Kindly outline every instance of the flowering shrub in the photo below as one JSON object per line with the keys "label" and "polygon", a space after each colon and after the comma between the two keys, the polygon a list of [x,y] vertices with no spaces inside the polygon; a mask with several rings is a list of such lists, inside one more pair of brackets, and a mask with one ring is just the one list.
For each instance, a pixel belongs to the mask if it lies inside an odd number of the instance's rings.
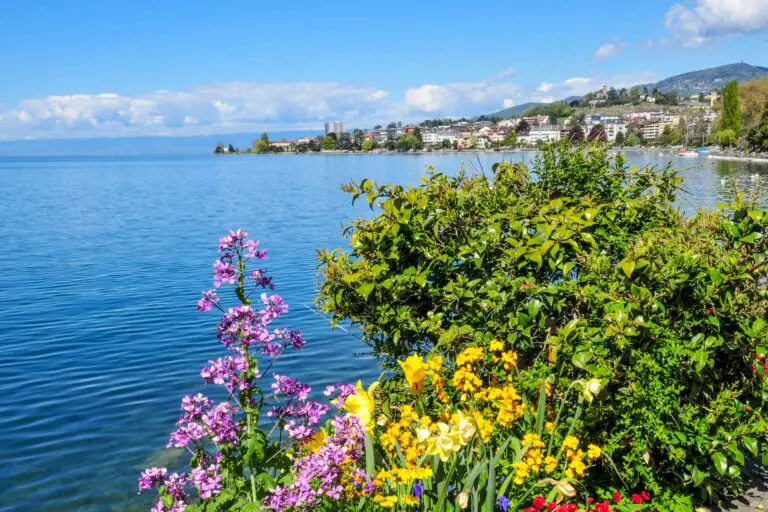
{"label": "flowering shrub", "polygon": [[[198,304],[199,311],[221,311],[216,337],[229,353],[201,369],[203,381],[220,387],[221,402],[200,394],[183,397],[176,430],[169,437],[168,448],[184,448],[191,456],[187,467],[173,474],[166,468],[148,468],[139,476],[139,491],[157,490],[153,512],[260,510],[293,511],[324,510],[372,511],[383,510],[520,510],[532,500],[531,510],[603,510],[601,503],[574,502],[591,491],[584,485],[591,471],[606,471],[606,459],[600,447],[578,438],[580,415],[598,404],[605,383],[598,379],[571,382],[563,392],[558,391],[551,376],[540,379],[532,397],[518,388],[519,354],[507,343],[496,339],[487,346],[467,346],[451,363],[436,351],[425,358],[414,354],[399,361],[399,371],[364,388],[362,383],[329,385],[324,394],[331,399],[327,404],[311,399],[312,388],[292,378],[267,372],[284,351],[305,346],[301,332],[272,326],[289,308],[279,295],[265,293],[275,287],[262,270],[250,271],[248,265],[267,256],[242,230],[224,236],[219,243],[220,256],[214,264],[214,289],[204,292]],[[225,309],[220,291],[231,285],[237,304]],[[646,506],[647,495],[629,508],[611,506],[614,510],[640,510]],[[263,389],[265,377],[271,388]]]}
{"label": "flowering shrub", "polygon": [[347,229],[352,248],[321,253],[325,276],[319,299],[334,321],[351,321],[360,327],[365,339],[392,369],[410,355],[437,352],[460,370],[454,377],[467,396],[478,393],[479,384],[457,359],[468,346],[488,349],[498,339],[517,354],[517,394],[533,393],[545,375],[556,375],[551,384],[559,394],[577,380],[605,382],[599,407],[588,407],[579,421],[588,440],[600,445],[618,471],[605,471],[599,485],[645,489],[688,510],[692,500],[714,502],[745,490],[745,458],[766,458],[768,391],[763,358],[768,352],[768,213],[741,196],[718,212],[703,212],[687,220],[674,205],[681,180],[671,169],[632,169],[621,156],[609,157],[603,147],[546,146],[531,169],[522,164],[495,164],[492,173],[448,176],[433,172],[417,186],[378,185],[367,179],[344,187],[355,199],[364,198],[376,212],[375,218],[356,220]]}

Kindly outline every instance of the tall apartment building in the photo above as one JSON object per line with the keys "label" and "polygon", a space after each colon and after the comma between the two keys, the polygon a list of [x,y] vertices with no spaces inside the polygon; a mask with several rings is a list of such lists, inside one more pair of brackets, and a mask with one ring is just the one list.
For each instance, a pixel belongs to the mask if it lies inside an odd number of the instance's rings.
{"label": "tall apartment building", "polygon": [[342,121],[333,121],[325,123],[325,135],[328,135],[330,133],[336,133],[337,135],[345,132],[346,130],[345,123]]}

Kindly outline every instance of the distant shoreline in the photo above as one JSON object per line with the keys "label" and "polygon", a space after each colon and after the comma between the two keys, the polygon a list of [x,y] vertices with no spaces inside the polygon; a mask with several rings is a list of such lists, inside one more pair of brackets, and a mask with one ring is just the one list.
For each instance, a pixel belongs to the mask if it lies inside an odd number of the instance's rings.
{"label": "distant shoreline", "polygon": [[[259,153],[249,152],[231,153],[212,153],[213,156],[258,156],[331,155],[361,156],[376,155],[401,155],[405,156],[413,155],[448,154],[480,154],[497,153],[501,154],[525,152],[538,152],[539,148],[515,148],[505,149],[497,148],[461,150],[424,150],[408,151],[386,150],[359,151],[353,150],[342,151],[338,150],[328,151],[288,152],[290,151]],[[712,159],[741,161],[768,164],[768,154],[764,153],[760,154],[738,153],[717,150],[713,150],[711,154],[702,156]],[[666,147],[616,147],[608,149],[612,151],[621,152],[629,151],[654,153],[659,152],[667,152],[673,155],[676,148]]]}

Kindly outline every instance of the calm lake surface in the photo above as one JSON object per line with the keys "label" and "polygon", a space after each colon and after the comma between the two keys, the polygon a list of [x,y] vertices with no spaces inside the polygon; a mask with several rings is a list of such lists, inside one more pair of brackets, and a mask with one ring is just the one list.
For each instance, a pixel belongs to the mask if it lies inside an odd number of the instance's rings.
{"label": "calm lake surface", "polygon": [[[354,216],[371,214],[338,189],[341,182],[368,177],[383,182],[416,183],[428,164],[450,174],[462,164],[488,169],[502,154],[434,155],[209,157],[102,157],[64,158],[0,157],[0,402],[0,511],[58,511],[149,510],[151,495],[137,496],[137,472],[150,465],[176,465],[179,452],[163,450],[178,414],[180,396],[204,390],[199,368],[224,353],[215,338],[216,314],[199,314],[194,307],[201,291],[209,288],[217,238],[231,228],[243,227],[269,250],[268,266],[278,289],[292,307],[284,325],[303,330],[307,343],[305,350],[285,357],[276,370],[304,380],[318,390],[336,381],[371,380],[378,375],[376,364],[360,341],[341,330],[331,331],[327,320],[311,312],[317,282],[315,249],[345,246],[340,226]],[[768,185],[768,165],[685,157],[655,153],[627,153],[628,160],[639,165],[674,163],[687,179],[679,202],[687,213],[731,199],[736,185],[746,189]],[[533,153],[511,153],[506,159],[531,161]]]}

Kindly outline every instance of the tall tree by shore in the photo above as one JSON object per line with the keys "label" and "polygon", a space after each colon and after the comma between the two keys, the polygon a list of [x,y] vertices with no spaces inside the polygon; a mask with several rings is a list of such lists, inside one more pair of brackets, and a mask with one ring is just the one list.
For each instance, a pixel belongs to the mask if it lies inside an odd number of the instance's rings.
{"label": "tall tree by shore", "polygon": [[738,82],[734,80],[727,84],[723,92],[723,107],[720,125],[720,130],[732,130],[738,138],[742,128],[741,111],[741,105],[739,97]]}

